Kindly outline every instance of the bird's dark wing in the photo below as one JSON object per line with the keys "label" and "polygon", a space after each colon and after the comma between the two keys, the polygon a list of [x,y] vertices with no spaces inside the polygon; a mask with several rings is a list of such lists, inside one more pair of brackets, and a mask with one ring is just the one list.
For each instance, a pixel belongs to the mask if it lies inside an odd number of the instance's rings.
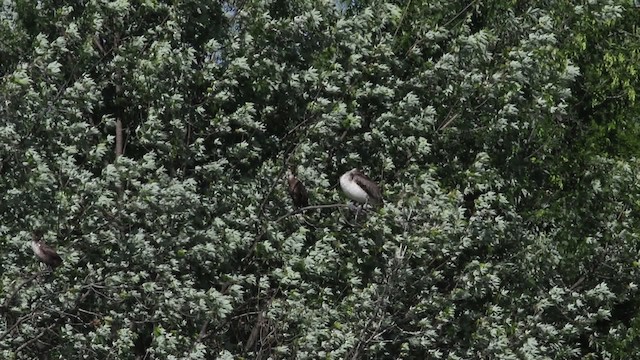
{"label": "bird's dark wing", "polygon": [[62,259],[53,248],[41,242],[40,247],[40,248],[44,256],[43,261],[44,262],[48,265],[55,267],[59,266],[63,261]]}
{"label": "bird's dark wing", "polygon": [[383,204],[383,200],[381,191],[378,185],[367,177],[367,176],[356,170],[352,174],[354,182],[362,188],[370,197],[374,202],[379,204]]}
{"label": "bird's dark wing", "polygon": [[289,193],[293,201],[294,206],[299,208],[308,206],[308,193],[303,183],[293,176],[289,178]]}

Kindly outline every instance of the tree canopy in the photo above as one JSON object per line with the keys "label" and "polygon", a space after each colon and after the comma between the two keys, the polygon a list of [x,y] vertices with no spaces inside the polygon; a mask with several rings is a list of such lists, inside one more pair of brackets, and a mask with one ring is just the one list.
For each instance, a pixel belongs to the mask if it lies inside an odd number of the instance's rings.
{"label": "tree canopy", "polygon": [[[0,357],[7,359],[277,359],[290,358],[523,359],[634,358],[640,355],[640,304],[637,280],[640,275],[640,127],[639,123],[640,11],[630,0],[562,1],[386,1],[280,0],[141,2],[123,0],[78,2],[6,0],[0,10],[0,268]],[[340,174],[357,167],[382,186],[385,206],[354,212],[338,185]],[[65,261],[52,272],[37,261],[29,243],[35,230]],[[287,171],[293,171],[308,190],[310,207],[295,208],[287,192]]]}

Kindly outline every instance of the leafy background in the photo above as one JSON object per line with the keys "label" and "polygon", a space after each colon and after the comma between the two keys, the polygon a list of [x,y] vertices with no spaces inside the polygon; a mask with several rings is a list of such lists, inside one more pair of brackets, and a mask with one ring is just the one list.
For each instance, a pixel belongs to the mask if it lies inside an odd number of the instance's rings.
{"label": "leafy background", "polygon": [[[628,0],[450,2],[309,0],[141,2],[121,0],[76,2],[7,0],[0,9],[0,253],[0,352],[4,359],[40,359],[443,358],[451,359],[632,358],[640,356],[640,325],[638,292],[640,179],[638,168],[640,36],[637,7]],[[384,187],[385,207],[355,222],[336,183],[340,173],[358,166]],[[45,229],[45,241],[57,248],[64,265],[49,275],[33,256],[29,244],[31,230]],[[292,167],[309,190],[312,205],[336,205],[294,214],[283,176]]]}

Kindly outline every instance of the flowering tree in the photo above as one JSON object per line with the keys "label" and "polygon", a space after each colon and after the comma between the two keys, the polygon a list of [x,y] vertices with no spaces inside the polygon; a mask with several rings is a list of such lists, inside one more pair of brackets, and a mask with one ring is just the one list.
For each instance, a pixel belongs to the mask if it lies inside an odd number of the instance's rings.
{"label": "flowering tree", "polygon": [[[635,123],[638,56],[637,10],[628,1],[485,3],[362,1],[112,2],[28,2],[6,1],[0,12],[0,189],[3,196],[0,205],[0,349],[3,358],[197,359],[222,358],[632,358],[638,354],[638,219],[637,127]],[[385,207],[354,216],[337,186],[338,176],[357,166],[383,187]],[[65,260],[53,273],[38,264],[27,243],[37,229]],[[308,190],[311,206],[295,210],[287,194],[285,172],[292,169]]]}

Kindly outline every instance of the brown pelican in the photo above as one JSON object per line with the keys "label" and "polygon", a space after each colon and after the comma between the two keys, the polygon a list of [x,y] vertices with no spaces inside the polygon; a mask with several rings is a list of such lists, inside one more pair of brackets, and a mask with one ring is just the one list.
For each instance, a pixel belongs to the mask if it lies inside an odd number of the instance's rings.
{"label": "brown pelican", "polygon": [[39,233],[33,231],[32,235],[32,239],[31,243],[32,249],[36,256],[44,263],[52,269],[54,269],[62,264],[62,259],[53,248],[49,246],[43,242]]}
{"label": "brown pelican", "polygon": [[344,193],[351,199],[362,204],[383,205],[383,200],[381,191],[378,185],[371,180],[357,169],[355,168],[343,174],[340,178],[340,185]]}
{"label": "brown pelican", "polygon": [[305,187],[300,180],[295,177],[292,172],[288,172],[288,190],[293,202],[294,208],[300,208],[309,206],[308,197],[308,193]]}

